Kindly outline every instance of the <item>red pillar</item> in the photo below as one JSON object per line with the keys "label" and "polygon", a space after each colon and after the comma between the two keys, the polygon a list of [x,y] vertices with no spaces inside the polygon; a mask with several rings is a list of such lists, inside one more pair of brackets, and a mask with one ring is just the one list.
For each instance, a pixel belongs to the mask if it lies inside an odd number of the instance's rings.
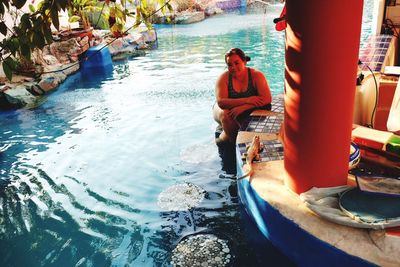
{"label": "red pillar", "polygon": [[286,0],[286,6],[287,10],[286,17],[287,22],[285,60],[286,58],[285,75],[285,128],[284,151],[285,183],[293,192],[300,193],[306,191],[313,187],[328,187],[346,184],[347,178],[354,97],[362,18],[363,0]]}

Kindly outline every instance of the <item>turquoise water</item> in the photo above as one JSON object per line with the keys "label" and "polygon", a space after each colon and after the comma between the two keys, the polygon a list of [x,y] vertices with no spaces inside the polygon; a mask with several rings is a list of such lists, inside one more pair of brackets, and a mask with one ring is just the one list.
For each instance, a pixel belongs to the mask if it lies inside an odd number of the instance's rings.
{"label": "turquoise water", "polygon": [[[274,96],[283,92],[284,33],[273,31],[272,19],[278,15],[282,6],[270,6],[266,14],[229,14],[212,17],[200,23],[189,25],[160,27],[158,31],[159,47],[145,56],[116,63],[112,73],[102,76],[86,76],[79,73],[72,76],[38,108],[0,112],[1,145],[8,144],[8,149],[0,154],[2,187],[0,194],[0,266],[169,266],[172,250],[184,237],[198,233],[211,233],[228,242],[232,254],[231,266],[260,266],[253,249],[247,245],[244,223],[241,218],[235,180],[221,170],[221,160],[213,140],[216,123],[212,120],[211,107],[214,101],[214,82],[225,67],[223,56],[230,47],[241,47],[253,58],[248,64],[265,72]],[[159,201],[159,196],[173,185],[192,184],[204,190],[204,199],[189,211],[169,211]],[[288,262],[278,255],[274,264],[281,266]]]}

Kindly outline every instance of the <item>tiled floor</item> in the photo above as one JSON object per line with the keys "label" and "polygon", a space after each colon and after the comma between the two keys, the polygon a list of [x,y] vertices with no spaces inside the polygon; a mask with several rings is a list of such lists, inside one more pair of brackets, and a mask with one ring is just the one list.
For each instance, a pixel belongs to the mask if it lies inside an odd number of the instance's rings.
{"label": "tiled floor", "polygon": [[272,104],[272,106],[271,111],[279,113],[284,113],[284,103],[283,94],[282,96],[274,97],[271,104]]}
{"label": "tiled floor", "polygon": [[262,133],[278,133],[280,129],[281,125],[283,121],[284,103],[282,97],[277,97],[273,99],[271,111],[282,114],[271,115],[269,116],[249,116],[242,124],[239,131],[244,131]]}

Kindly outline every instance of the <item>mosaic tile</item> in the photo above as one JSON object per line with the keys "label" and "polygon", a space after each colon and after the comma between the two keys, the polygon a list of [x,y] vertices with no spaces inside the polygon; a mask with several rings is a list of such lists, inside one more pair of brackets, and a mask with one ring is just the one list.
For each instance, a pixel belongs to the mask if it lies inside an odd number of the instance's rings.
{"label": "mosaic tile", "polygon": [[284,113],[284,101],[283,97],[275,97],[277,98],[273,98],[271,105],[272,105],[271,111],[280,113]]}
{"label": "mosaic tile", "polygon": [[283,113],[281,116],[280,114],[276,116],[275,115],[267,116],[250,116],[247,120],[243,122],[241,126],[240,131],[254,132],[263,133],[278,133],[280,129],[281,125],[283,121]]}

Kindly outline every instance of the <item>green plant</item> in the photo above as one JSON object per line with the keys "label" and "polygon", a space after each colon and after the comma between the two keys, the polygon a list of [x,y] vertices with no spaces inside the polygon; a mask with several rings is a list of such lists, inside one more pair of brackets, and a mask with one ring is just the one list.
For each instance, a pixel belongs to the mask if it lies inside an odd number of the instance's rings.
{"label": "green plant", "polygon": [[12,77],[12,73],[18,66],[17,61],[29,62],[31,58],[31,53],[34,48],[42,48],[47,44],[52,42],[51,23],[58,29],[59,25],[58,12],[66,9],[69,2],[68,0],[60,0],[56,1],[48,0],[44,0],[37,5],[36,9],[33,5],[29,5],[30,13],[25,13],[20,16],[19,12],[15,12],[16,16],[14,21],[14,25],[7,25],[4,16],[20,9],[26,4],[26,0],[0,0],[0,33],[5,37],[0,43],[0,57],[5,75],[10,81]]}
{"label": "green plant", "polygon": [[[71,21],[82,19],[82,23],[84,27],[89,27],[88,13],[97,10],[101,9],[97,4],[97,0],[42,0],[36,7],[29,5],[30,12],[19,15],[19,12],[15,12],[16,16],[14,21],[14,25],[8,25],[4,18],[5,14],[9,14],[13,11],[18,11],[26,4],[27,0],[0,0],[0,33],[5,37],[0,42],[0,60],[7,79],[11,80],[13,72],[17,70],[18,66],[17,62],[24,62],[23,66],[28,66],[31,59],[31,53],[36,48],[42,49],[45,45],[50,44],[53,40],[51,29],[52,23],[57,30],[59,29],[59,19],[58,15],[60,11],[69,10]],[[161,6],[162,13],[166,9],[173,10],[168,0],[141,0],[136,6],[136,24],[133,26],[138,26],[143,19],[148,28],[152,28],[151,21],[151,16],[154,14],[157,4]],[[126,17],[131,13],[125,7],[126,1],[130,2],[133,0],[121,0],[120,5],[114,4],[114,8],[111,7],[110,14],[114,15],[115,23],[110,25],[111,29],[122,34],[124,31],[124,25],[126,21]],[[107,5],[116,1],[104,0]]]}
{"label": "green plant", "polygon": [[[148,29],[153,29],[152,23],[153,23],[152,17],[157,11],[158,6],[160,6],[161,12],[164,13],[166,9],[172,10],[172,6],[169,4],[169,0],[166,3],[165,0],[142,0],[138,1],[128,0],[121,0],[119,5],[114,1],[107,0],[105,1],[109,6],[109,14],[108,19],[110,30],[116,38],[117,37],[122,36],[125,31],[124,26],[128,17],[132,17],[134,12],[130,11],[126,8],[126,3],[134,4],[136,8],[136,18],[135,27],[139,26],[143,21]],[[112,6],[110,2],[115,2]]]}
{"label": "green plant", "polygon": [[84,29],[86,29],[90,28],[89,13],[92,12],[96,11],[100,11],[101,9],[97,4],[97,0],[70,0],[70,3],[67,8],[69,17],[69,22],[81,22]]}
{"label": "green plant", "polygon": [[122,36],[125,30],[124,26],[128,17],[133,17],[133,16],[130,11],[126,8],[126,5],[127,1],[131,4],[133,4],[133,0],[121,0],[121,4],[119,4],[115,2],[112,4],[108,3],[109,10],[108,11],[108,21],[111,33],[114,35],[112,36],[118,37]]}
{"label": "green plant", "polygon": [[150,29],[152,28],[152,15],[154,15],[156,11],[158,5],[161,6],[161,11],[163,14],[167,8],[170,11],[172,11],[172,6],[169,4],[170,0],[168,0],[166,3],[165,0],[141,0],[139,5],[136,6],[136,25],[139,25],[142,20],[145,23],[146,27]]}

